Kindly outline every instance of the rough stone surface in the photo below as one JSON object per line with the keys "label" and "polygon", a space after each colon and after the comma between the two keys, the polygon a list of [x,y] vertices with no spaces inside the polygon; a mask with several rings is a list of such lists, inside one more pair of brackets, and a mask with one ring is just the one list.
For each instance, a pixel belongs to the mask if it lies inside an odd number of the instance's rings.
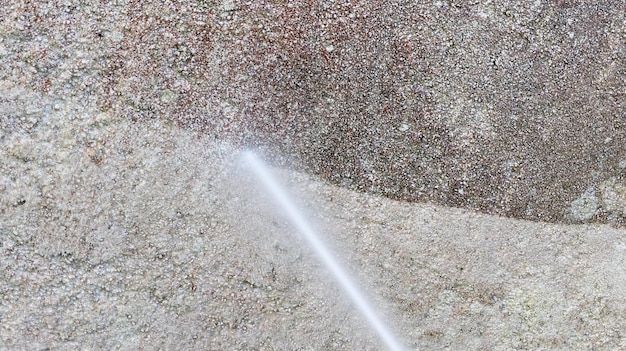
{"label": "rough stone surface", "polygon": [[[70,1],[13,1],[0,7],[0,350],[64,349],[379,350],[381,346],[281,216],[234,162],[241,146],[256,146],[279,167],[276,176],[298,195],[299,202],[387,316],[409,350],[626,349],[626,235],[621,226],[626,215],[626,155],[624,151],[624,6],[612,1],[455,2],[187,1]],[[483,214],[474,210],[536,220],[530,221]],[[596,223],[550,224],[543,221]]]}
{"label": "rough stone surface", "polygon": [[[277,163],[316,174],[338,185],[408,201],[427,201],[520,218],[556,222],[576,219],[568,214],[572,203],[591,188],[597,193],[602,182],[617,176],[622,183],[625,171],[617,166],[626,159],[626,95],[626,11],[620,1],[577,1],[440,1],[273,1],[131,2],[117,30],[124,36],[107,61],[104,107],[142,119],[164,116],[190,128],[246,145],[267,148]],[[585,221],[608,221],[622,226],[624,217],[600,207],[593,215],[580,217]]]}
{"label": "rough stone surface", "polygon": [[[62,103],[24,87],[2,85],[2,96],[25,97],[35,106],[50,106],[39,111],[14,109],[15,115],[41,121],[34,126],[5,133],[0,144],[0,252],[0,350],[29,350],[35,348],[67,349],[332,350],[377,350],[380,345],[310,254],[269,201],[235,164],[237,150],[160,121],[135,123],[81,104],[78,98],[66,98]],[[329,185],[304,174],[284,170],[275,173],[298,197],[300,205],[316,224],[387,315],[409,349],[507,350],[512,349],[620,349],[626,347],[625,288],[626,241],[624,231],[601,225],[557,225],[508,219],[440,206],[400,202]]]}
{"label": "rough stone surface", "polygon": [[[28,81],[37,91],[61,94],[69,86],[82,91],[83,99],[97,100],[101,109],[136,120],[163,118],[234,144],[264,148],[277,164],[316,174],[333,183],[406,201],[427,201],[513,217],[565,223],[578,217],[569,215],[572,203],[591,188],[597,193],[602,182],[615,178],[624,185],[625,143],[626,11],[620,1],[558,1],[455,2],[451,1],[285,1],[132,1],[55,4],[16,2],[2,9],[4,44],[23,66],[7,69],[22,82]],[[622,226],[625,216],[600,207],[587,221],[607,222]]]}

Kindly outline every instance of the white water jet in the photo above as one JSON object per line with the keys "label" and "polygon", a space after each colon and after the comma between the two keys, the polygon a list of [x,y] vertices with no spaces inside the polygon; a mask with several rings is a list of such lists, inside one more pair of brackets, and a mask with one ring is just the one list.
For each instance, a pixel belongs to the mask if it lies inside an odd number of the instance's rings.
{"label": "white water jet", "polygon": [[268,192],[274,199],[282,209],[295,227],[299,230],[321,261],[330,272],[335,279],[348,295],[353,303],[366,319],[376,332],[383,343],[387,346],[388,350],[395,351],[401,351],[403,348],[378,315],[364,295],[322,242],[317,234],[298,209],[261,160],[252,151],[247,151],[242,154],[242,159],[246,162]]}

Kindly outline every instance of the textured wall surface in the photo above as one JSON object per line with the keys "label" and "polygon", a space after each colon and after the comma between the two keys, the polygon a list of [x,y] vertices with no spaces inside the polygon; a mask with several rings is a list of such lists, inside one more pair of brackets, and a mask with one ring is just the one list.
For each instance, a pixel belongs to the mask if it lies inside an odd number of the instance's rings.
{"label": "textured wall surface", "polygon": [[[251,146],[262,146],[274,152],[278,163],[311,172],[340,185],[401,200],[426,201],[528,219],[559,222],[606,221],[622,225],[626,204],[626,194],[621,190],[619,209],[607,204],[606,183],[623,189],[626,164],[626,101],[626,9],[621,1],[571,1],[458,1],[333,1],[201,2],[131,3],[125,10],[126,21],[117,26],[122,38],[108,59],[105,105],[137,118],[167,117],[180,124]],[[581,208],[573,202],[587,193],[597,206]]]}
{"label": "textured wall surface", "polygon": [[625,8],[619,1],[592,2],[571,0],[522,2],[278,1],[68,1],[16,1],[0,5],[0,350],[64,349],[331,350],[378,350],[381,346],[290,227],[235,162],[242,146],[256,147],[277,166],[277,177],[293,190],[300,203],[384,312],[409,349],[444,350],[625,349],[626,235],[622,226],[626,215],[625,90]]}

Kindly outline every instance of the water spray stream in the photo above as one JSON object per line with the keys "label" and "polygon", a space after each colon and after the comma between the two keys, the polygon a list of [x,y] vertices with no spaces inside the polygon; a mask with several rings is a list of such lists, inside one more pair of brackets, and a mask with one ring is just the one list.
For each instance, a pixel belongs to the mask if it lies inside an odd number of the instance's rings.
{"label": "water spray stream", "polygon": [[259,158],[253,153],[249,151],[243,153],[242,158],[247,163],[269,193],[285,212],[293,224],[301,233],[322,262],[331,273],[335,279],[348,295],[354,304],[363,315],[390,351],[399,351],[403,350],[400,344],[379,317],[355,283],[351,280],[349,276],[334,258],[330,251],[324,246],[319,237],[282,188],[271,174],[269,170]]}

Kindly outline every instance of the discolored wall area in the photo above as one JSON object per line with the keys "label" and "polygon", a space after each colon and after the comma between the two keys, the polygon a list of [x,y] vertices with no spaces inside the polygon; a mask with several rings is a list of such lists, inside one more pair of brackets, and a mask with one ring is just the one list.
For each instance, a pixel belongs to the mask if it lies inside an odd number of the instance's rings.
{"label": "discolored wall area", "polygon": [[621,225],[624,216],[600,207],[580,214],[570,204],[589,190],[599,199],[600,183],[612,178],[624,184],[625,138],[625,10],[619,2],[549,1],[526,2],[366,1],[276,1],[254,2],[198,2],[136,3],[129,5],[130,26],[120,29],[124,39],[110,62],[105,103],[136,118],[151,118],[155,111],[168,111],[168,117],[180,124],[254,147],[261,147],[274,156],[276,162],[312,172],[338,185],[409,201],[429,201],[522,218],[551,221],[608,220]]}
{"label": "discolored wall area", "polygon": [[94,34],[92,40],[103,46],[101,61],[89,86],[101,107],[139,121],[160,117],[218,139],[264,150],[277,164],[316,174],[333,183],[366,192],[409,201],[425,201],[527,219],[557,222],[600,221],[623,225],[626,210],[625,175],[626,10],[621,2],[609,1],[484,1],[226,1],[121,2],[112,30]]}

